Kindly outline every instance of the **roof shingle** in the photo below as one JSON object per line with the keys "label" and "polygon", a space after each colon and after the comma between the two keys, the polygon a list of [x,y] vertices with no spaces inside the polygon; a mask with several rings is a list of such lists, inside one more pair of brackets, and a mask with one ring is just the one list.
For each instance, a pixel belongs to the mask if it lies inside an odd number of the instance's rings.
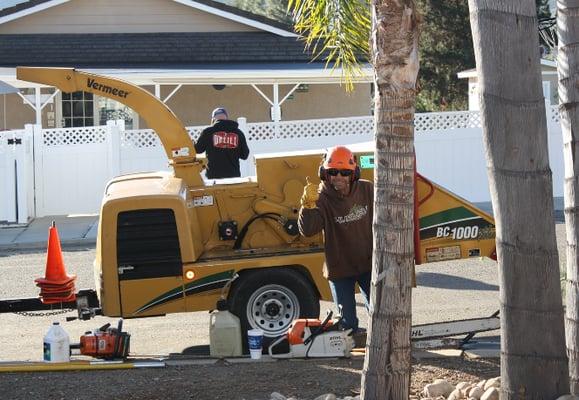
{"label": "roof shingle", "polygon": [[283,37],[265,32],[209,32],[194,33],[182,32],[180,33],[132,33],[90,34],[22,34],[0,35],[0,67],[14,67],[19,65],[38,66],[69,66],[89,68],[158,67],[168,68],[194,64],[231,63],[309,63],[312,57],[311,52],[304,51],[304,42],[292,37]]}

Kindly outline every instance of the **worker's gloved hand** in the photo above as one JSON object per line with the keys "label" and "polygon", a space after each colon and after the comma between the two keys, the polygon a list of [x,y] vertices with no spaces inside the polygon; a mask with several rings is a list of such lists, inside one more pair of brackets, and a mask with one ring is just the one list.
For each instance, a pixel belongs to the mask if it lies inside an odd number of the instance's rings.
{"label": "worker's gloved hand", "polygon": [[301,207],[311,209],[316,207],[316,203],[319,197],[318,186],[314,184],[309,181],[309,177],[306,177],[306,183],[303,194],[301,200]]}

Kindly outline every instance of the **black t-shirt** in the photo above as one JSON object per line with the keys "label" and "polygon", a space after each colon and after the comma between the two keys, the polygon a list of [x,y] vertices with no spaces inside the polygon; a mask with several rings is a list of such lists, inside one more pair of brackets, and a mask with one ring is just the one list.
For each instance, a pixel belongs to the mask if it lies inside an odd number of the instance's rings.
{"label": "black t-shirt", "polygon": [[195,146],[196,153],[201,153],[206,152],[207,160],[207,178],[214,179],[234,177],[240,177],[240,172],[239,159],[248,159],[249,151],[244,133],[238,127],[238,123],[231,120],[219,120],[213,125],[203,130]]}

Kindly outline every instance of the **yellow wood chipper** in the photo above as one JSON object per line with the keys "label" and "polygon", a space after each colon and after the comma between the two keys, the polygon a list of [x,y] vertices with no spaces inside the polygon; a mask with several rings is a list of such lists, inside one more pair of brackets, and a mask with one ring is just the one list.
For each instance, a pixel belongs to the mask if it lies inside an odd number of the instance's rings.
{"label": "yellow wood chipper", "polygon": [[[87,308],[97,302],[104,316],[134,318],[213,309],[224,286],[235,276],[227,295],[231,311],[240,318],[243,332],[251,328],[261,328],[270,339],[286,332],[292,321],[299,317],[318,318],[320,309],[319,300],[332,300],[329,287],[321,272],[324,259],[322,235],[309,238],[298,235],[297,222],[300,200],[307,177],[315,183],[323,152],[315,151],[287,154],[255,155],[256,176],[207,181],[202,178],[203,161],[197,157],[192,140],[181,122],[165,104],[144,89],[123,81],[66,68],[41,68],[21,67],[17,69],[17,79],[54,86],[65,92],[86,91],[123,103],[139,113],[159,137],[173,172],[144,173],[119,176],[106,185],[101,208],[95,260],[96,298],[89,301],[80,294],[77,306],[87,315]],[[492,217],[420,175],[417,174],[416,263],[475,257],[493,257],[495,249],[495,229]],[[373,180],[373,149],[356,152],[362,178]],[[0,303],[0,311],[10,311]]]}

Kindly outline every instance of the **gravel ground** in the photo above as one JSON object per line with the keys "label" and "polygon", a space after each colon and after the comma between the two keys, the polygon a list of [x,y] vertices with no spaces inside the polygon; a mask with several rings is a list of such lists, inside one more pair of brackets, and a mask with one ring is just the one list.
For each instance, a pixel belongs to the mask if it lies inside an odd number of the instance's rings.
{"label": "gravel ground", "polygon": [[[200,364],[124,370],[26,373],[0,373],[0,399],[100,399],[224,399],[269,400],[273,392],[299,399],[313,399],[327,393],[334,393],[339,397],[354,396],[359,393],[363,356],[349,359],[329,360],[318,359],[269,362],[233,363],[220,362],[210,365]],[[496,264],[488,260],[469,260],[450,263],[435,263],[417,267],[418,288],[413,291],[413,324],[491,315],[498,307],[498,288]],[[499,359],[468,360],[461,357],[413,360],[411,382],[411,394],[418,394],[425,385],[438,378],[444,378],[454,385],[464,380],[473,383],[500,375]],[[0,334],[0,354],[30,354],[29,343],[36,347],[36,341],[45,330],[47,323],[31,324],[21,317],[9,315],[1,315]],[[26,276],[6,282],[0,282],[0,298],[11,297],[19,287],[18,295],[35,295],[37,291]],[[152,328],[149,336],[139,339],[135,330],[134,340],[145,355],[147,350],[160,344]],[[3,253],[0,257],[0,266],[3,272],[10,271],[18,274],[23,268],[10,262],[15,262],[11,256]],[[564,225],[558,224],[557,234],[561,265],[565,264],[564,243]],[[73,265],[72,273],[76,262],[85,263],[86,251],[66,253],[68,265]],[[172,326],[171,317],[144,319],[145,323],[153,321],[155,329],[162,329],[164,324]],[[90,286],[90,277],[82,274],[80,287]],[[26,334],[31,330],[35,331],[33,340]],[[171,352],[174,344],[168,343],[166,351]],[[367,318],[362,317],[362,324],[367,325]],[[6,340],[6,335],[13,335],[10,340]],[[189,333],[195,326],[187,328]]]}
{"label": "gravel ground", "polygon": [[[21,400],[56,400],[159,399],[232,400],[236,399],[255,400],[269,400],[273,392],[298,399],[314,399],[326,393],[332,393],[339,397],[359,395],[363,357],[358,356],[351,359],[262,362],[235,364],[219,363],[215,365],[195,365],[149,369],[139,369],[116,371],[107,371],[51,373],[10,373],[0,375],[0,388],[2,399]],[[413,363],[411,393],[418,395],[425,385],[437,378],[443,378],[455,385],[463,381],[475,383],[481,380],[499,376],[498,360],[469,360],[458,358],[451,358],[422,360]]]}

